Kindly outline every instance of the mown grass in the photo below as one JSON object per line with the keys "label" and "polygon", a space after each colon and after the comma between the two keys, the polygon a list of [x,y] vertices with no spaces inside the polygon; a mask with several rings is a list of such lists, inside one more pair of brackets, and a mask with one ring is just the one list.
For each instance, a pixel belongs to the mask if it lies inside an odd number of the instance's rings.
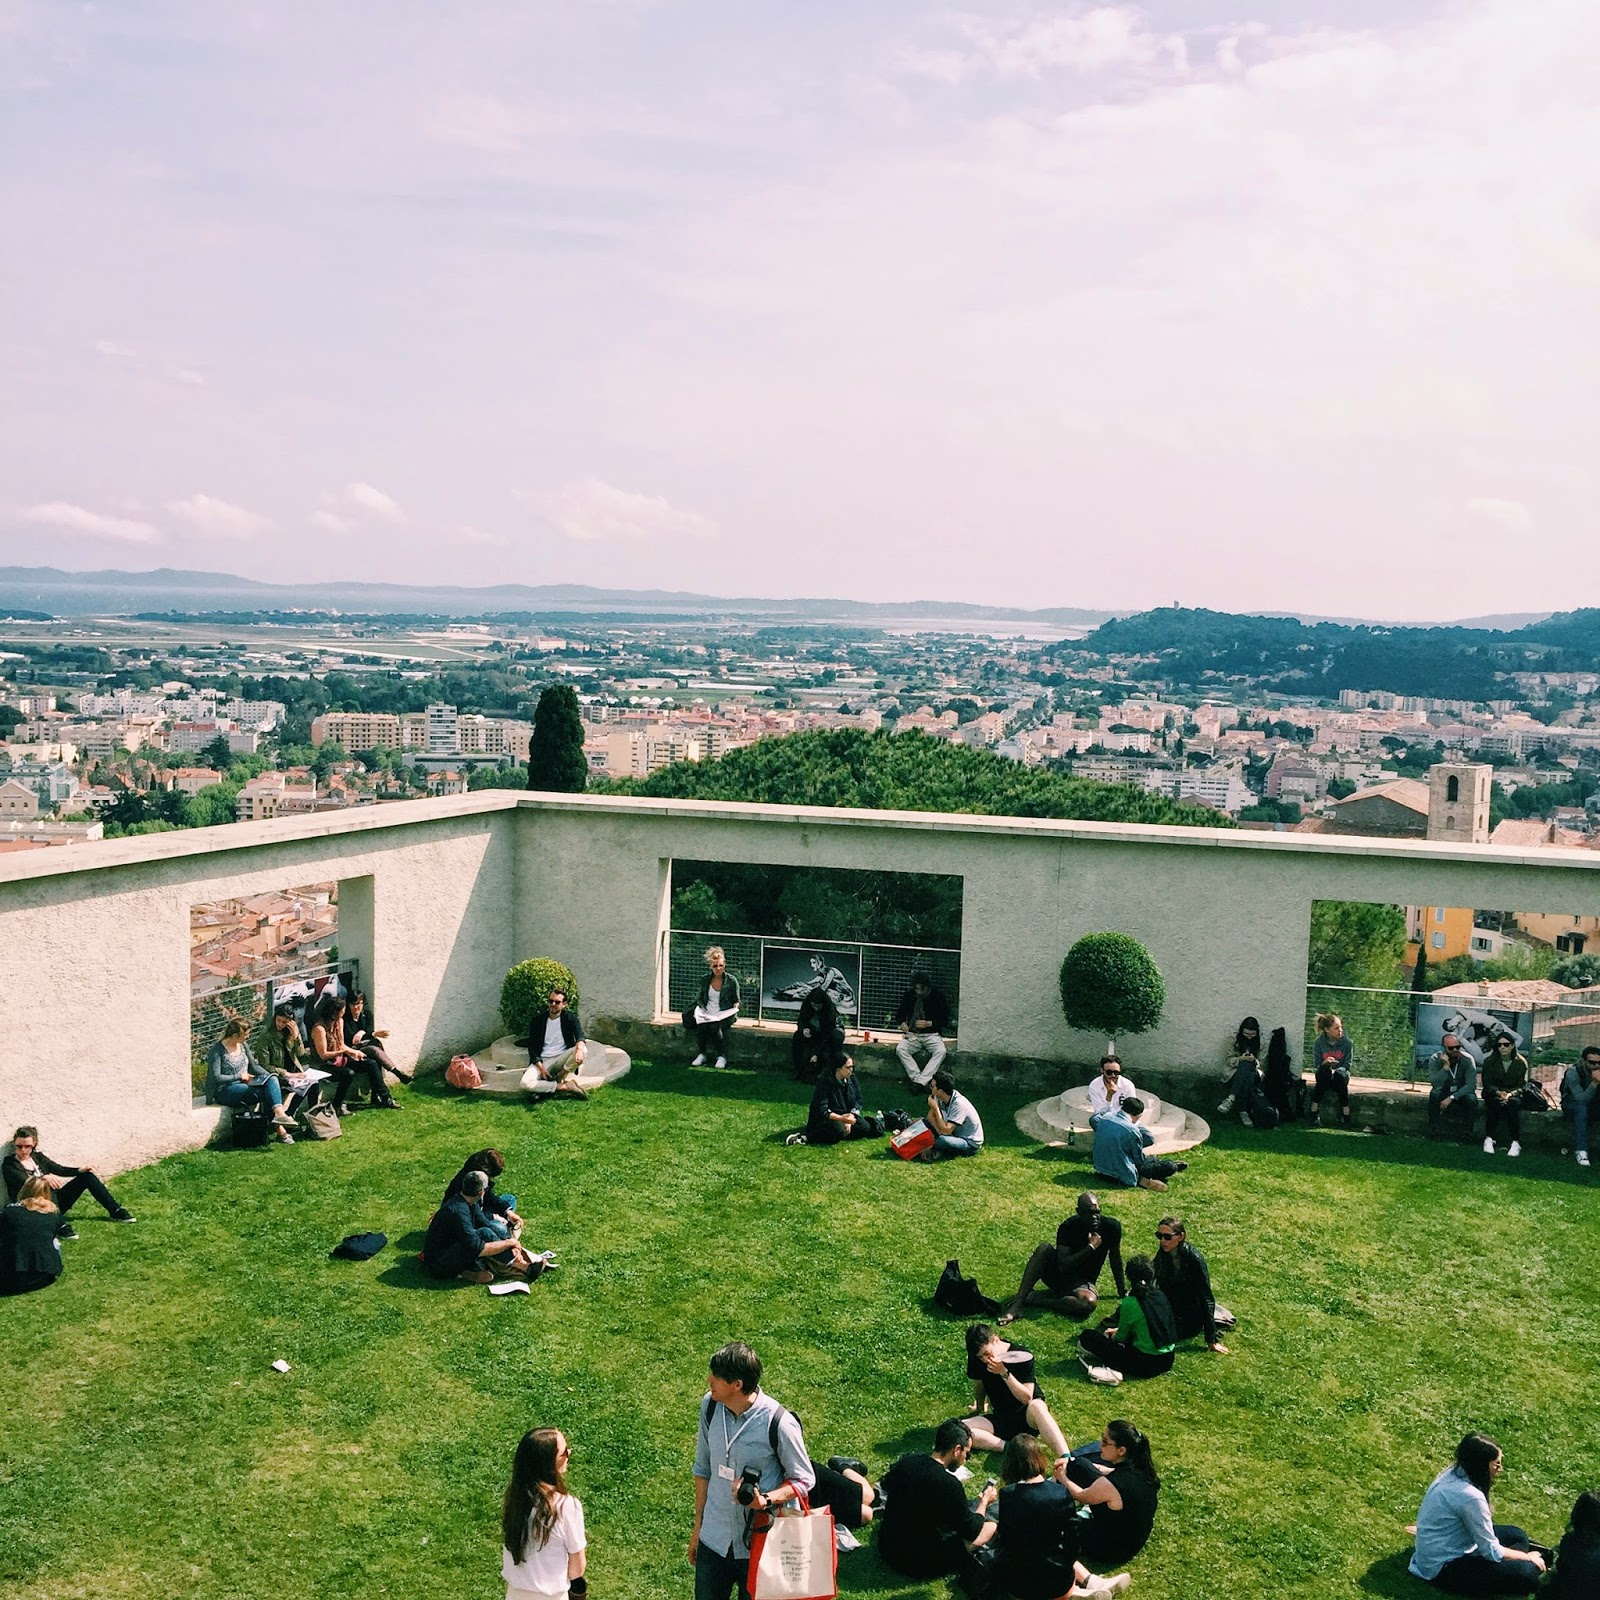
{"label": "mown grass", "polygon": [[[497,1506],[513,1442],[528,1425],[559,1424],[574,1442],[573,1483],[587,1506],[596,1592],[645,1599],[689,1594],[690,1465],[707,1354],[728,1337],[748,1338],[767,1362],[769,1388],[802,1417],[814,1453],[862,1454],[879,1469],[966,1405],[960,1331],[929,1299],[948,1255],[1002,1296],[1034,1241],[1049,1235],[1087,1178],[1082,1157],[1038,1149],[1013,1131],[1014,1098],[980,1094],[991,1144],[980,1160],[909,1168],[874,1147],[786,1151],[779,1137],[801,1119],[800,1089],[764,1076],[643,1065],[586,1106],[491,1103],[418,1087],[402,1116],[363,1114],[337,1144],[180,1156],[118,1180],[140,1223],[117,1229],[80,1206],[66,1277],[46,1294],[0,1303],[0,1583],[19,1600],[438,1595],[499,1600]],[[1152,1436],[1165,1487],[1154,1540],[1135,1564],[1136,1592],[1184,1599],[1424,1593],[1402,1570],[1420,1490],[1469,1427],[1493,1432],[1508,1453],[1496,1511],[1552,1543],[1577,1491],[1600,1483],[1592,1346],[1600,1312],[1595,1193],[1568,1164],[1333,1132],[1256,1136],[1225,1128],[1169,1193],[1107,1196],[1139,1249],[1164,1209],[1181,1209],[1241,1324],[1228,1359],[1188,1348],[1170,1378],[1107,1392],[1081,1380],[1066,1322],[1033,1314],[1019,1326],[1069,1438],[1090,1438],[1109,1415],[1129,1415]],[[431,1284],[412,1261],[421,1228],[461,1155],[487,1143],[502,1148],[538,1245],[560,1248],[563,1268],[526,1298]],[[944,1587],[902,1584],[866,1549],[841,1561],[843,1592],[930,1597]],[[327,1251],[346,1231],[387,1231],[392,1246],[370,1264],[329,1261]]]}

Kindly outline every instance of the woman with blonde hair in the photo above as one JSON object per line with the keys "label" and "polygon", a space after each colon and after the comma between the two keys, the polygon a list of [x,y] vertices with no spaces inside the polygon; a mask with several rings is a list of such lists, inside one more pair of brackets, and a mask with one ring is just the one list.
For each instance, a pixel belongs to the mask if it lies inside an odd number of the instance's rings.
{"label": "woman with blonde hair", "polygon": [[582,1503],[568,1491],[565,1474],[572,1451],[558,1429],[542,1428],[528,1431],[518,1444],[502,1508],[503,1559],[502,1574],[507,1586],[507,1600],[529,1600],[535,1596],[580,1596],[586,1593],[586,1541]]}
{"label": "woman with blonde hair", "polygon": [[681,1015],[685,1033],[697,1039],[698,1051],[691,1065],[704,1065],[709,1060],[718,1070],[727,1068],[727,1041],[729,1032],[738,1013],[740,998],[738,980],[726,970],[726,958],[722,947],[713,945],[704,953],[708,972],[697,993],[695,1000]]}
{"label": "woman with blonde hair", "polygon": [[16,1201],[0,1210],[0,1295],[17,1295],[48,1287],[60,1276],[63,1266],[59,1238],[63,1223],[49,1184],[43,1175],[30,1176],[22,1185]]}
{"label": "woman with blonde hair", "polygon": [[1316,1016],[1315,1023],[1317,1036],[1313,1051],[1315,1075],[1310,1118],[1313,1127],[1319,1124],[1322,1099],[1331,1091],[1338,1096],[1341,1127],[1350,1127],[1349,1087],[1353,1069],[1353,1044],[1338,1014],[1327,1013]]}

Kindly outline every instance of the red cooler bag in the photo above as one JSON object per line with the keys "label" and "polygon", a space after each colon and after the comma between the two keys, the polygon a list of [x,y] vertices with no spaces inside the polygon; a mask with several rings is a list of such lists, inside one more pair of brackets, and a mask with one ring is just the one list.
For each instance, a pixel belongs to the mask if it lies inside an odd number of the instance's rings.
{"label": "red cooler bag", "polygon": [[906,1129],[893,1135],[891,1139],[891,1145],[896,1154],[903,1159],[910,1160],[933,1146],[935,1135],[924,1120],[919,1119],[910,1124]]}

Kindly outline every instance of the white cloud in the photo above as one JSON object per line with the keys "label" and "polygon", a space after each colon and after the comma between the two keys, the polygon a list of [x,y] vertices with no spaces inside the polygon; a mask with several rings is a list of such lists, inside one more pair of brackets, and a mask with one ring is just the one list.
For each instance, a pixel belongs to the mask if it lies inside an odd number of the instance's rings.
{"label": "white cloud", "polygon": [[269,519],[211,495],[196,493],[186,498],[167,502],[166,510],[200,532],[216,538],[245,540],[266,531],[273,525]]}
{"label": "white cloud", "polygon": [[18,514],[19,520],[29,524],[42,525],[97,538],[135,544],[161,542],[161,532],[149,523],[134,519],[102,514],[72,503],[56,501],[23,508]]}
{"label": "white cloud", "polygon": [[1052,11],[1004,22],[970,14],[954,18],[961,45],[906,49],[897,62],[902,73],[956,86],[981,70],[1005,76],[1037,77],[1048,69],[1063,68],[1087,75],[1115,67],[1165,65],[1181,73],[1187,66],[1187,49],[1181,37],[1165,37],[1151,29],[1138,9],[1126,6],[1102,6],[1068,15]]}
{"label": "white cloud", "polygon": [[396,500],[378,488],[363,482],[349,482],[339,491],[331,491],[323,495],[323,506],[367,515],[382,521],[401,523],[406,521],[405,514]]}
{"label": "white cloud", "polygon": [[502,535],[479,529],[469,525],[461,525],[454,530],[454,536],[467,544],[483,546],[503,546],[508,542]]}
{"label": "white cloud", "polygon": [[340,534],[348,532],[352,525],[350,520],[324,509],[312,512],[309,519],[312,525],[319,530],[331,533]]}
{"label": "white cloud", "polygon": [[716,525],[704,516],[674,507],[663,497],[623,490],[591,477],[574,483],[540,499],[539,504],[545,515],[567,537],[580,543],[625,542],[650,543],[683,539],[704,540],[716,535]]}
{"label": "white cloud", "polygon": [[104,362],[140,377],[151,378],[188,387],[204,387],[207,382],[205,375],[194,366],[180,364],[174,359],[159,352],[118,340],[102,339],[94,341],[93,348]]}
{"label": "white cloud", "polygon": [[1466,501],[1466,510],[1492,523],[1506,532],[1524,534],[1531,532],[1534,525],[1534,518],[1528,508],[1519,501],[1498,498],[1484,497]]}
{"label": "white cloud", "polygon": [[524,149],[531,140],[563,131],[566,120],[511,104],[484,94],[459,94],[445,97],[437,102],[424,120],[424,131],[434,142],[491,153],[513,153]]}

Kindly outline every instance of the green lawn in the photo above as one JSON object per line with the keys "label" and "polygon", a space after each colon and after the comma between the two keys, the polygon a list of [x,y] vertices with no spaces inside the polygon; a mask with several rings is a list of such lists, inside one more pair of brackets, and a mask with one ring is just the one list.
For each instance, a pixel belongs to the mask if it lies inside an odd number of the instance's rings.
{"label": "green lawn", "polygon": [[[693,1434],[709,1351],[738,1336],[767,1362],[768,1387],[803,1419],[813,1454],[861,1454],[878,1470],[967,1403],[960,1331],[928,1299],[945,1258],[956,1254],[992,1296],[1005,1294],[1031,1244],[1051,1233],[1087,1176],[1082,1156],[1040,1150],[1014,1132],[1015,1098],[979,1094],[991,1142],[980,1160],[908,1168],[878,1146],[786,1151],[779,1137],[801,1120],[801,1089],[765,1076],[640,1066],[589,1104],[524,1107],[415,1088],[401,1116],[363,1113],[336,1144],[180,1156],[117,1181],[140,1223],[117,1229],[83,1202],[64,1280],[43,1295],[1,1302],[0,1581],[13,1598],[436,1596],[499,1600],[497,1505],[514,1442],[527,1426],[559,1424],[574,1442],[573,1484],[587,1506],[595,1592],[637,1600],[687,1594]],[[1081,1379],[1069,1324],[1040,1314],[1018,1325],[1069,1439],[1085,1440],[1111,1415],[1128,1415],[1150,1434],[1165,1485],[1154,1540],[1134,1565],[1135,1592],[1185,1599],[1427,1593],[1404,1574],[1405,1534],[1423,1488],[1465,1430],[1484,1428],[1507,1450],[1496,1511],[1553,1544],[1577,1491],[1600,1483],[1592,1353],[1600,1311],[1595,1195],[1570,1164],[1331,1132],[1255,1136],[1224,1128],[1167,1196],[1118,1193],[1106,1201],[1142,1249],[1163,1209],[1182,1210],[1240,1324],[1228,1359],[1188,1347],[1171,1377],[1106,1392]],[[430,1283],[412,1259],[426,1219],[461,1155],[488,1143],[503,1149],[536,1246],[560,1248],[563,1268],[526,1297]],[[844,1593],[943,1595],[893,1579],[869,1548],[841,1559]],[[341,1234],[383,1229],[392,1247],[365,1265],[326,1258]]]}

